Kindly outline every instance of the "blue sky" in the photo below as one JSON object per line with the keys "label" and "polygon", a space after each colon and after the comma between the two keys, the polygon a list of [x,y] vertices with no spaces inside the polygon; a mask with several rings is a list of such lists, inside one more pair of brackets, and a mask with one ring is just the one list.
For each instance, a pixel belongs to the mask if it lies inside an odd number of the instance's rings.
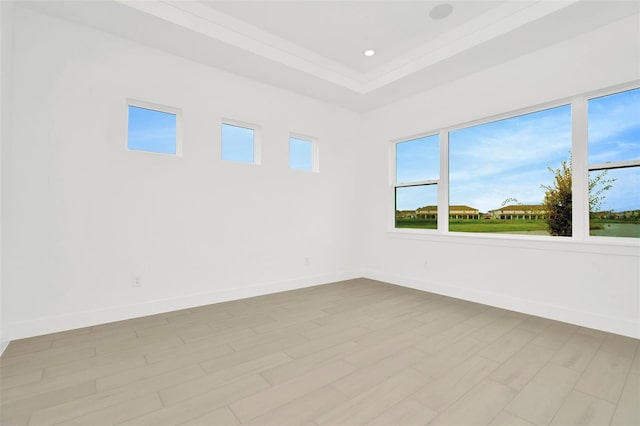
{"label": "blue sky", "polygon": [[157,111],[133,106],[128,107],[129,120],[128,118],[128,148],[134,150],[138,150],[171,154],[176,154],[176,115],[174,114]]}
{"label": "blue sky", "polygon": [[428,180],[435,180],[439,179],[439,141],[437,134],[396,144],[396,182],[401,183],[405,183]]}
{"label": "blue sky", "polygon": [[[593,164],[640,159],[640,88],[631,91],[589,100],[589,163]],[[622,211],[640,209],[640,167],[609,170],[606,178],[614,178],[613,187],[605,193],[606,198],[601,210]],[[593,171],[590,175],[600,173]]]}
{"label": "blue sky", "polygon": [[254,130],[250,128],[236,126],[228,124],[222,124],[222,153],[221,155],[223,160],[251,163],[254,163]]}
{"label": "blue sky", "polygon": [[[455,205],[467,205],[478,209],[482,212],[501,208],[506,199],[514,199],[523,204],[541,204],[545,192],[541,184],[551,185],[554,175],[548,171],[548,167],[559,168],[562,161],[570,160],[571,142],[571,107],[568,105],[450,132],[449,158],[450,176],[450,204]],[[517,204],[512,201],[505,204]]]}
{"label": "blue sky", "polygon": [[[521,116],[466,128],[450,132],[449,162],[450,172],[450,205],[462,204],[477,208],[482,212],[500,208],[507,199],[515,199],[522,204],[540,204],[545,196],[541,184],[551,185],[554,177],[547,167],[558,168],[562,161],[569,161],[571,148],[571,106],[566,105]],[[589,105],[589,162],[594,163],[640,159],[640,89],[612,96],[590,100]],[[438,136],[397,144],[397,182],[404,182],[438,178]],[[640,209],[640,167],[609,171],[607,177],[616,178],[612,189],[607,192],[603,209],[617,211]],[[434,188],[400,189],[397,194],[397,209],[404,210],[435,204]]]}
{"label": "blue sky", "polygon": [[[439,179],[439,138],[435,134],[396,144],[396,182],[401,183]],[[427,186],[420,186],[404,187],[396,189],[396,205],[399,210],[410,210],[429,205],[437,205],[437,184]]]}
{"label": "blue sky", "polygon": [[[176,115],[168,113],[129,105],[128,111],[129,115],[128,124],[128,149],[171,154],[176,154]],[[250,128],[223,123],[221,129],[221,159],[230,161],[254,163],[254,144],[255,130]],[[290,155],[289,162],[290,168],[313,171],[313,145],[311,141],[290,136]]]}
{"label": "blue sky", "polygon": [[589,163],[593,164],[634,159],[640,159],[640,88],[630,91],[590,100],[588,107],[589,125],[588,129],[589,135]]}
{"label": "blue sky", "polygon": [[311,171],[313,168],[312,160],[313,156],[312,150],[313,146],[311,141],[293,137],[289,137],[290,145],[289,149],[290,155],[289,162],[290,168]]}

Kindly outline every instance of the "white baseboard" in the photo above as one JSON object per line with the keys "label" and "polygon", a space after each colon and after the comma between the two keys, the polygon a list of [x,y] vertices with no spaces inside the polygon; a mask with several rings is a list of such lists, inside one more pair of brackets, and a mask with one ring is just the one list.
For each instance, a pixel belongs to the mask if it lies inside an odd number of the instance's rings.
{"label": "white baseboard", "polygon": [[167,299],[154,300],[136,304],[115,306],[97,310],[87,311],[79,311],[57,316],[44,317],[26,321],[9,323],[7,337],[12,340],[81,328],[139,317],[223,302],[302,288],[362,277],[359,272],[344,272],[305,277],[297,279],[266,283],[253,286],[227,290],[194,294]]}
{"label": "white baseboard", "polygon": [[80,311],[64,315],[38,318],[33,320],[9,323],[4,337],[9,339],[5,342],[0,342],[0,356],[12,340],[74,329],[205,305],[291,290],[362,277],[443,295],[569,323],[640,339],[640,328],[638,323],[627,319],[604,316],[590,312],[585,312],[504,295],[449,285],[373,270],[368,270],[363,273],[351,271],[307,277],[221,291],[194,294],[167,299],[162,299],[128,305],[121,305],[93,311]]}
{"label": "white baseboard", "polygon": [[575,310],[561,306],[547,304],[495,293],[484,292],[468,288],[442,284],[374,270],[367,270],[364,277],[372,279],[415,289],[496,307],[582,326],[634,338],[640,338],[640,326],[639,322],[622,318],[606,316],[595,313]]}

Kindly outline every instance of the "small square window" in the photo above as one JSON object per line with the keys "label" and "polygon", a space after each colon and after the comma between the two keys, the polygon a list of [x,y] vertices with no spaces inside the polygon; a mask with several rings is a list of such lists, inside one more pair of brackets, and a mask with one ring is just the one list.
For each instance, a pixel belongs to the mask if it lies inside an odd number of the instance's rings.
{"label": "small square window", "polygon": [[310,171],[317,171],[317,159],[316,146],[315,142],[311,140],[293,136],[290,136],[289,141],[289,164],[291,169]]}
{"label": "small square window", "polygon": [[177,110],[138,102],[134,103],[130,101],[128,105],[128,126],[127,145],[128,149],[142,151],[175,155],[179,153],[179,144],[178,133],[180,112]]}
{"label": "small square window", "polygon": [[231,161],[256,164],[259,163],[256,153],[256,129],[246,125],[239,125],[224,123],[222,125],[222,159],[226,161]]}

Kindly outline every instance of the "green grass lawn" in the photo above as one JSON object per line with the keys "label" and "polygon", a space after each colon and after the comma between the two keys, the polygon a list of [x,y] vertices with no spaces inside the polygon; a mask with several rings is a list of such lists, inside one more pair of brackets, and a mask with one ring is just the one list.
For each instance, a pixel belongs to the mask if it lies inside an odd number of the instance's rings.
{"label": "green grass lawn", "polygon": [[[502,233],[523,234],[548,235],[546,222],[543,220],[500,220],[496,219],[486,220],[449,220],[449,231],[454,232],[487,233]],[[640,223],[629,221],[592,221],[590,234],[596,236],[627,237],[640,238]],[[396,220],[396,228],[427,229],[437,229],[437,223],[434,221],[414,219]]]}
{"label": "green grass lawn", "polygon": [[437,221],[417,220],[413,219],[399,220],[396,219],[396,228],[401,228],[424,229],[437,229]]}
{"label": "green grass lawn", "polygon": [[[499,220],[495,219],[489,220],[484,220],[449,220],[449,230],[453,232],[482,232],[493,233],[508,232],[513,233],[542,232],[547,231],[547,225],[544,220]],[[437,225],[435,221],[416,220],[396,220],[396,228],[433,229],[437,229]]]}

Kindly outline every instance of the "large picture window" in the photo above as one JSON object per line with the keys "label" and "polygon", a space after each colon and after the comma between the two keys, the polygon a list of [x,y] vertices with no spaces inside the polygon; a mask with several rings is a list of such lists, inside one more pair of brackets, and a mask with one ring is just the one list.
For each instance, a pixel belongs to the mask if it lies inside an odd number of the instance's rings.
{"label": "large picture window", "polygon": [[395,157],[396,161],[395,170],[395,227],[403,228],[437,229],[437,186],[439,179],[439,140],[438,135],[432,135],[395,143]]}
{"label": "large picture window", "polygon": [[463,126],[440,129],[437,134],[394,142],[393,163],[394,228],[436,229],[443,233],[483,233],[570,237],[580,240],[607,237],[640,238],[640,87],[590,96],[577,96],[564,104],[531,110],[525,113]]}
{"label": "large picture window", "polygon": [[635,89],[588,100],[588,136],[589,182],[589,220],[590,235],[595,236],[622,237],[640,237],[640,89]]}
{"label": "large picture window", "polygon": [[450,203],[449,230],[456,232],[491,232],[533,235],[571,235],[571,222],[555,232],[549,229],[549,216],[563,211],[571,217],[571,194],[563,205],[550,206],[545,204],[545,197],[547,192],[556,190],[554,183],[554,170],[561,170],[570,163],[571,139],[571,109],[569,105],[557,107],[449,132],[449,196]]}

